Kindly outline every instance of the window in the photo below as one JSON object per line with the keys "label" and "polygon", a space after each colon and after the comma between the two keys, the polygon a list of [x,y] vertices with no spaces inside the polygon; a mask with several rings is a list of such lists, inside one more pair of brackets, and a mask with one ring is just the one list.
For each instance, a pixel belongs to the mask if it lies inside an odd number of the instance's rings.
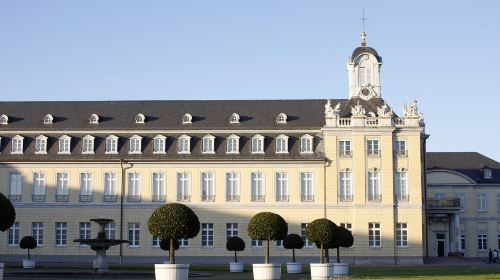
{"label": "window", "polygon": [[276,138],[276,153],[288,153],[288,139],[289,137],[285,135],[281,135]]}
{"label": "window", "polygon": [[289,201],[288,177],[288,173],[284,172],[277,172],[275,175],[275,189],[276,201]]}
{"label": "window", "polygon": [[252,154],[263,154],[264,152],[264,136],[260,135],[256,135],[252,137]]}
{"label": "window", "polygon": [[181,248],[185,248],[189,247],[189,239],[180,239],[178,240],[179,242],[179,247]]}
{"label": "window", "polygon": [[352,156],[351,145],[351,141],[349,140],[343,140],[339,141],[339,148],[340,156],[343,157],[348,157]]}
{"label": "window", "polygon": [[239,137],[236,135],[232,135],[228,137],[227,142],[227,153],[239,153]]}
{"label": "window", "polygon": [[229,121],[230,124],[238,124],[240,121],[240,117],[237,113],[233,113],[230,118]]}
{"label": "window", "polygon": [[360,59],[359,67],[358,72],[358,84],[359,86],[370,85],[372,82],[372,70],[368,60],[368,55],[363,55]]}
{"label": "window", "polygon": [[67,240],[67,223],[65,222],[56,222],[55,225],[55,245],[58,246],[66,246]]}
{"label": "window", "polygon": [[252,172],[251,175],[251,201],[265,201],[265,197],[264,178],[264,174],[261,172]]}
{"label": "window", "polygon": [[492,178],[492,170],[490,169],[485,169],[481,170],[483,171],[483,176],[485,179],[489,179]]}
{"label": "window", "polygon": [[11,154],[22,154],[23,152],[23,143],[24,137],[20,136],[21,135],[17,135],[12,138]]}
{"label": "window", "polygon": [[340,226],[345,228],[349,230],[350,231],[352,231],[352,224],[350,223],[340,223]]}
{"label": "window", "polygon": [[397,223],[396,226],[396,243],[397,247],[407,247],[408,245],[408,230],[407,223]]}
{"label": "window", "polygon": [[129,223],[128,226],[128,233],[129,247],[139,247],[140,245],[140,224],[138,223]]}
{"label": "window", "polygon": [[368,201],[381,201],[382,198],[380,190],[380,173],[379,171],[374,169],[374,170],[368,172]]}
{"label": "window", "polygon": [[301,137],[301,153],[313,153],[313,136],[306,134]]}
{"label": "window", "polygon": [[348,170],[341,171],[339,174],[340,185],[340,189],[339,200],[342,201],[352,201],[353,199],[352,177],[352,172],[347,169]]}
{"label": "window", "polygon": [[399,171],[395,172],[395,191],[396,199],[399,201],[405,201],[409,200],[408,188],[407,179],[407,172],[402,170],[403,171]]}
{"label": "window", "polygon": [[254,248],[259,248],[263,247],[263,241],[261,240],[253,240],[252,238],[251,242],[251,246]]}
{"label": "window", "polygon": [[37,246],[43,246],[44,244],[43,225],[43,223],[41,222],[33,222],[32,225],[32,237],[34,237],[36,241]]}
{"label": "window", "polygon": [[94,154],[94,137],[90,135],[86,135],[83,139],[82,148],[82,154]]}
{"label": "window", "polygon": [[226,232],[227,240],[228,240],[232,237],[240,235],[239,234],[238,223],[227,223],[226,226]]}
{"label": "window", "polygon": [[402,157],[406,157],[407,155],[406,141],[402,140],[396,140],[394,144],[395,151],[396,155]]}
{"label": "window", "polygon": [[8,233],[8,245],[11,246],[15,246],[19,245],[19,233],[20,231],[19,226],[19,222],[16,222],[9,228]]}
{"label": "window", "polygon": [[215,178],[214,173],[210,172],[204,172],[202,173],[201,174],[201,201],[210,202],[216,201],[215,200]]}
{"label": "window", "polygon": [[[496,210],[499,211],[500,211],[500,193],[497,193],[496,196]],[[499,247],[500,249],[500,246]]]}
{"label": "window", "polygon": [[313,177],[313,172],[301,172],[300,175],[300,180],[301,188],[300,186],[301,194],[301,201],[311,202],[314,201]]}
{"label": "window", "polygon": [[369,238],[369,247],[381,247],[381,237],[380,224],[378,223],[369,223],[369,230],[368,234]]}
{"label": "window", "polygon": [[460,242],[461,250],[462,252],[466,251],[467,246],[465,245],[467,245],[466,240],[466,234],[460,234]]}
{"label": "window", "polygon": [[137,202],[141,201],[141,174],[139,173],[128,173],[128,188],[127,201],[132,202]]}
{"label": "window", "polygon": [[0,125],[7,125],[8,123],[8,116],[4,114],[3,113],[0,117]]}
{"label": "window", "polygon": [[192,115],[191,115],[187,113],[185,114],[184,114],[181,121],[182,121],[182,124],[191,124],[192,122]]}
{"label": "window", "polygon": [[116,233],[115,224],[114,222],[109,222],[111,223],[106,224],[104,228],[105,236],[108,239],[115,239],[115,231]]}
{"label": "window", "polygon": [[35,140],[35,154],[46,154],[47,152],[47,139],[49,139],[45,136],[41,135],[42,136],[38,136]]}
{"label": "window", "polygon": [[165,173],[155,172],[152,177],[152,184],[153,182],[152,191],[152,201],[155,202],[162,202],[166,201],[166,178]]}
{"label": "window", "polygon": [[488,235],[486,234],[478,234],[477,237],[478,246],[478,250],[487,250],[487,241]]}
{"label": "window", "polygon": [[[91,239],[91,223],[89,222],[80,222],[80,231],[79,235],[80,239]],[[82,244],[79,246],[87,246],[89,245]]]}
{"label": "window", "polygon": [[61,154],[69,154],[70,152],[70,147],[71,137],[67,136],[68,135],[64,135],[60,137],[58,142],[59,144],[59,148],[58,153]]}
{"label": "window", "polygon": [[106,138],[106,149],[105,153],[108,154],[114,154],[118,153],[118,137],[113,135],[111,135]]}
{"label": "window", "polygon": [[184,202],[189,202],[191,198],[191,192],[190,177],[190,173],[189,173],[183,172],[185,173],[178,173],[176,174],[177,178],[177,201]]}
{"label": "window", "polygon": [[154,235],[152,241],[152,246],[155,248],[159,248],[160,246],[161,238],[158,236]]}
{"label": "window", "polygon": [[162,135],[156,135],[154,139],[154,144],[153,153],[158,154],[162,154],[166,153],[166,137]]}
{"label": "window", "polygon": [[45,201],[46,185],[46,174],[41,172],[35,172],[37,173],[33,173],[32,194],[32,201],[35,202],[41,202]]}
{"label": "window", "polygon": [[181,154],[189,154],[190,152],[190,138],[192,137],[185,135],[183,135],[179,137],[178,142],[178,153]]}
{"label": "window", "polygon": [[226,201],[239,202],[240,198],[240,190],[239,177],[239,173],[233,172],[229,172],[227,173],[226,174]]}
{"label": "window", "polygon": [[116,202],[117,200],[117,174],[113,172],[105,172],[104,175],[104,194],[103,198],[104,202]]}
{"label": "window", "polygon": [[9,199],[13,202],[20,202],[22,199],[22,189],[23,179],[21,173],[10,173],[9,176]]}
{"label": "window", "polygon": [[443,193],[435,193],[434,196],[435,199],[441,199],[445,197],[445,194]]}
{"label": "window", "polygon": [[379,140],[367,140],[367,148],[368,156],[380,156],[379,144]]}
{"label": "window", "polygon": [[92,124],[98,124],[99,122],[99,116],[96,114],[92,114],[89,119],[89,123]]}
{"label": "window", "polygon": [[129,153],[132,154],[140,154],[142,150],[141,143],[142,141],[142,137],[137,135],[133,135],[130,139],[129,144]]}
{"label": "window", "polygon": [[308,225],[308,223],[301,223],[301,236],[304,242],[304,246],[307,247],[313,247],[314,245],[314,243],[308,240],[305,235],[305,232]]}
{"label": "window", "polygon": [[456,192],[455,197],[460,199],[460,203],[461,211],[464,211],[465,209],[465,193],[457,193]]}
{"label": "window", "polygon": [[80,173],[80,191],[79,189],[80,195],[80,199],[78,199],[82,202],[89,202],[93,201],[93,174],[91,173]]}
{"label": "window", "polygon": [[67,201],[68,201],[69,195],[69,174],[64,172],[59,172],[57,173],[56,174],[56,201],[60,202]]}
{"label": "window", "polygon": [[201,224],[202,228],[202,239],[201,243],[202,247],[213,247],[214,245],[214,240],[213,223],[203,223]]}
{"label": "window", "polygon": [[140,113],[136,115],[134,119],[135,123],[138,124],[144,124],[145,122],[145,116],[141,113]]}
{"label": "window", "polygon": [[44,116],[43,121],[44,124],[52,124],[53,122],[53,116],[49,114],[48,114]]}
{"label": "window", "polygon": [[215,153],[214,148],[214,141],[215,137],[211,135],[206,135],[203,137],[202,148],[202,152],[205,153]]}
{"label": "window", "polygon": [[276,118],[276,123],[279,124],[286,124],[287,122],[287,115],[283,113],[279,113],[277,117]]}
{"label": "window", "polygon": [[487,199],[486,194],[476,194],[477,210],[482,212],[486,211],[487,207]]}

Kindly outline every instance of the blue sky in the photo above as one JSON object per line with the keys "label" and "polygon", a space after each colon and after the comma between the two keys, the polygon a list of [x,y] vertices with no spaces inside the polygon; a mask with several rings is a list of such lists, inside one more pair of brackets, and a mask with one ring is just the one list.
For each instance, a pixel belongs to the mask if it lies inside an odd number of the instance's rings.
{"label": "blue sky", "polygon": [[363,7],[368,19],[366,27],[368,45],[373,47],[383,56],[382,77],[382,95],[399,114],[403,104],[416,98],[427,122],[426,132],[430,134],[428,151],[477,151],[500,161],[500,120],[498,107],[500,72],[500,30],[500,1],[333,1],[260,0],[244,1],[227,0],[139,1],[112,0],[58,1],[53,0],[9,1],[0,1],[0,100],[95,100],[170,99],[275,99],[344,98],[348,97],[345,61],[360,41],[361,24],[359,20]]}

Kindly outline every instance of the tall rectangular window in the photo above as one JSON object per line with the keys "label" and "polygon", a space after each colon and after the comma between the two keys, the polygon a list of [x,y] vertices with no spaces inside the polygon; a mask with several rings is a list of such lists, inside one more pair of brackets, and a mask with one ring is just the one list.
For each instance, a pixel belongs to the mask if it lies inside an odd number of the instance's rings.
{"label": "tall rectangular window", "polygon": [[[467,247],[466,240],[466,234],[461,234],[460,237],[460,241],[461,251],[464,252],[465,252]],[[500,244],[499,245],[500,247]]]}
{"label": "tall rectangular window", "polygon": [[70,153],[70,144],[71,138],[67,136],[63,136],[59,138],[59,149],[58,153],[62,154],[66,154]]}
{"label": "tall rectangular window", "polygon": [[185,135],[183,136],[181,136],[178,140],[178,153],[190,153],[190,137],[189,137]]}
{"label": "tall rectangular window", "polygon": [[496,210],[499,211],[500,211],[500,193],[497,193],[496,196]]}
{"label": "tall rectangular window", "polygon": [[82,172],[84,173],[80,173],[80,188],[79,193],[80,191],[80,201],[83,202],[89,202],[93,201],[93,175],[92,173]]}
{"label": "tall rectangular window", "polygon": [[353,199],[352,177],[352,175],[351,171],[347,170],[339,172],[340,188],[339,200],[342,201],[352,201]]}
{"label": "tall rectangular window", "polygon": [[359,69],[358,78],[359,76],[358,82],[360,86],[366,85],[370,85],[372,82],[372,73],[370,66],[365,63],[361,63]]}
{"label": "tall rectangular window", "polygon": [[133,153],[131,154],[137,153],[141,153],[142,149],[141,145],[142,139],[140,136],[135,135],[131,137],[129,141],[129,153]]}
{"label": "tall rectangular window", "polygon": [[380,223],[369,223],[369,229],[368,233],[369,239],[369,247],[381,247],[381,236]]}
{"label": "tall rectangular window", "polygon": [[368,156],[379,156],[380,154],[379,144],[379,140],[375,140],[371,139],[373,140],[367,140],[367,150]]}
{"label": "tall rectangular window", "polygon": [[106,138],[106,152],[104,153],[110,154],[114,154],[118,152],[118,137],[114,136],[110,136]]}
{"label": "tall rectangular window", "polygon": [[343,157],[348,157],[352,156],[351,143],[351,141],[349,140],[340,140],[339,143],[339,148],[340,156]]}
{"label": "tall rectangular window", "polygon": [[113,222],[109,222],[111,223],[106,224],[104,228],[106,238],[109,239],[115,239],[115,232],[116,234],[115,223]]}
{"label": "tall rectangular window", "polygon": [[165,153],[165,147],[166,137],[159,135],[154,138],[154,142],[153,153]]}
{"label": "tall rectangular window", "polygon": [[368,201],[381,201],[382,197],[381,198],[380,181],[380,172],[376,170],[373,170],[368,172]]}
{"label": "tall rectangular window", "polygon": [[226,174],[226,201],[231,201],[238,202],[240,199],[240,188],[239,173],[235,172],[229,172],[227,173]]}
{"label": "tall rectangular window", "polygon": [[32,196],[32,200],[35,202],[41,202],[45,201],[46,183],[46,174],[41,172],[35,172],[37,173],[33,173],[33,186],[32,191],[33,195]]}
{"label": "tall rectangular window", "polygon": [[488,235],[486,234],[478,234],[477,237],[478,246],[478,250],[487,250],[487,243]]}
{"label": "tall rectangular window", "polygon": [[11,246],[15,246],[19,245],[19,230],[20,232],[19,226],[19,222],[16,222],[9,228],[8,233],[8,245]]}
{"label": "tall rectangular window", "polygon": [[404,140],[398,140],[394,142],[394,147],[396,155],[400,157],[406,157],[407,155],[406,141]]}
{"label": "tall rectangular window", "polygon": [[156,236],[153,236],[152,242],[152,246],[155,248],[159,248],[160,246],[161,239],[160,237],[155,235]]}
{"label": "tall rectangular window", "polygon": [[47,137],[43,136],[40,136],[36,138],[35,143],[35,154],[46,154],[47,152],[46,148],[47,146]]}
{"label": "tall rectangular window", "polygon": [[138,223],[129,223],[128,226],[128,233],[129,247],[139,247],[140,245],[140,224]]}
{"label": "tall rectangular window", "polygon": [[466,199],[465,198],[465,193],[457,193],[456,192],[455,197],[460,199],[460,203],[461,211],[464,211],[466,206],[465,203]]}
{"label": "tall rectangular window", "polygon": [[66,246],[67,242],[67,223],[65,222],[56,222],[55,225],[55,245],[58,246]]}
{"label": "tall rectangular window", "polygon": [[190,177],[190,173],[185,172],[183,173],[178,173],[176,174],[177,178],[177,201],[184,202],[189,202],[191,198],[191,188]]}
{"label": "tall rectangular window", "polygon": [[214,240],[213,223],[203,223],[201,224],[202,228],[202,247],[213,247],[214,245]]}
{"label": "tall rectangular window", "polygon": [[301,172],[300,175],[300,181],[301,187],[300,185],[301,195],[301,201],[306,201],[310,202],[314,201],[314,197],[313,178],[313,173],[311,172]]}
{"label": "tall rectangular window", "polygon": [[94,137],[90,136],[86,136],[83,138],[82,149],[82,153],[85,154],[93,154],[94,152]]}
{"label": "tall rectangular window", "polygon": [[13,202],[20,202],[22,199],[22,187],[23,181],[21,173],[10,173],[9,176],[9,199]]}
{"label": "tall rectangular window", "polygon": [[59,172],[57,173],[56,174],[56,201],[68,201],[69,189],[69,174],[64,172]]}
{"label": "tall rectangular window", "polygon": [[232,135],[234,136],[230,136],[227,140],[227,153],[239,153],[239,137]]}
{"label": "tall rectangular window", "polygon": [[227,223],[226,226],[226,234],[227,240],[232,237],[240,235],[239,234],[239,232],[238,223]]}
{"label": "tall rectangular window", "polygon": [[155,172],[152,177],[152,185],[153,183],[152,192],[152,201],[155,202],[162,202],[166,201],[166,178],[165,173]]}
{"label": "tall rectangular window", "polygon": [[405,171],[398,171],[396,172],[395,173],[395,191],[396,199],[400,201],[405,201],[409,200],[408,188],[407,179],[407,172]]}
{"label": "tall rectangular window", "polygon": [[264,174],[261,172],[252,172],[251,175],[251,200],[254,201],[265,201],[265,197],[264,178]]}
{"label": "tall rectangular window", "polygon": [[202,172],[201,175],[201,201],[210,202],[211,202],[215,201],[215,176],[213,172]]}
{"label": "tall rectangular window", "polygon": [[[89,222],[80,222],[79,225],[80,226],[79,233],[79,238],[82,239],[91,239],[91,223]],[[89,246],[87,245],[80,245],[83,246]]]}
{"label": "tall rectangular window", "polygon": [[476,194],[477,211],[483,212],[486,211],[487,207],[487,198],[486,194]]}
{"label": "tall rectangular window", "polygon": [[117,174],[113,172],[105,172],[104,175],[104,193],[103,200],[106,202],[116,202],[117,200]]}
{"label": "tall rectangular window", "polygon": [[304,242],[304,246],[307,247],[313,247],[314,245],[314,243],[308,240],[305,235],[306,229],[308,225],[308,223],[301,223],[301,236]]}
{"label": "tall rectangular window", "polygon": [[301,137],[301,153],[312,153],[313,151],[313,137],[309,135],[305,135]]}
{"label": "tall rectangular window", "polygon": [[141,201],[141,175],[142,174],[133,172],[134,173],[128,173],[128,187],[127,200],[130,202],[136,202]]}
{"label": "tall rectangular window", "polygon": [[288,153],[288,137],[283,135],[281,135],[276,138],[276,153]]}
{"label": "tall rectangular window", "polygon": [[284,172],[279,172],[275,173],[275,191],[276,201],[289,201],[289,198],[288,173]]}
{"label": "tall rectangular window", "polygon": [[252,138],[252,152],[253,154],[258,153],[264,153],[264,137],[260,135],[257,135]]}
{"label": "tall rectangular window", "polygon": [[396,226],[396,245],[399,247],[407,247],[408,245],[408,228],[407,223],[397,223]]}
{"label": "tall rectangular window", "polygon": [[33,222],[32,225],[32,237],[34,237],[38,246],[43,246],[44,244],[44,236],[43,223],[41,222]]}
{"label": "tall rectangular window", "polygon": [[22,154],[23,152],[23,142],[24,138],[21,136],[16,136],[12,138],[11,154]]}
{"label": "tall rectangular window", "polygon": [[211,136],[205,136],[203,139],[202,148],[202,152],[205,153],[214,153],[214,141],[215,137]]}

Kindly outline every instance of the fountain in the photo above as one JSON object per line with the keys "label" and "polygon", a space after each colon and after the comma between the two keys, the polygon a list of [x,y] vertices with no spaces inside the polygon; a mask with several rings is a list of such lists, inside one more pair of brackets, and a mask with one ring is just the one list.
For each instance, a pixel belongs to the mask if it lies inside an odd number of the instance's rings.
{"label": "fountain", "polygon": [[93,263],[93,267],[96,272],[101,273],[109,271],[109,266],[106,257],[106,252],[109,248],[109,247],[118,245],[122,243],[126,243],[129,241],[127,240],[106,239],[105,233],[104,229],[106,224],[115,221],[112,219],[101,218],[99,219],[93,219],[89,220],[99,224],[99,229],[98,233],[97,238],[91,239],[76,239],[73,241],[82,244],[89,245],[92,250],[96,251],[96,258]]}

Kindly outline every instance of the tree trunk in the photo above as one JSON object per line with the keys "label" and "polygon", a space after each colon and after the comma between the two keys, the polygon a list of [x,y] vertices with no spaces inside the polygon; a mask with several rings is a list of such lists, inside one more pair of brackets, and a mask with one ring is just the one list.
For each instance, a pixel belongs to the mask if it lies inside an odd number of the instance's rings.
{"label": "tree trunk", "polygon": [[28,260],[30,260],[30,249],[28,247]]}
{"label": "tree trunk", "polygon": [[170,242],[169,259],[169,263],[171,264],[175,264],[174,246],[174,241],[171,237]]}
{"label": "tree trunk", "polygon": [[321,250],[320,257],[320,263],[323,264],[324,262],[324,253],[323,244],[321,244],[320,252]]}
{"label": "tree trunk", "polygon": [[236,250],[234,251],[235,257],[235,262],[237,263],[238,262],[237,257],[237,251]]}
{"label": "tree trunk", "polygon": [[268,264],[269,262],[269,240],[266,240],[266,251],[265,260],[265,264]]}
{"label": "tree trunk", "polygon": [[340,263],[340,258],[339,247],[337,247],[337,263]]}
{"label": "tree trunk", "polygon": [[296,249],[292,248],[293,254],[293,261],[295,264],[295,250]]}

